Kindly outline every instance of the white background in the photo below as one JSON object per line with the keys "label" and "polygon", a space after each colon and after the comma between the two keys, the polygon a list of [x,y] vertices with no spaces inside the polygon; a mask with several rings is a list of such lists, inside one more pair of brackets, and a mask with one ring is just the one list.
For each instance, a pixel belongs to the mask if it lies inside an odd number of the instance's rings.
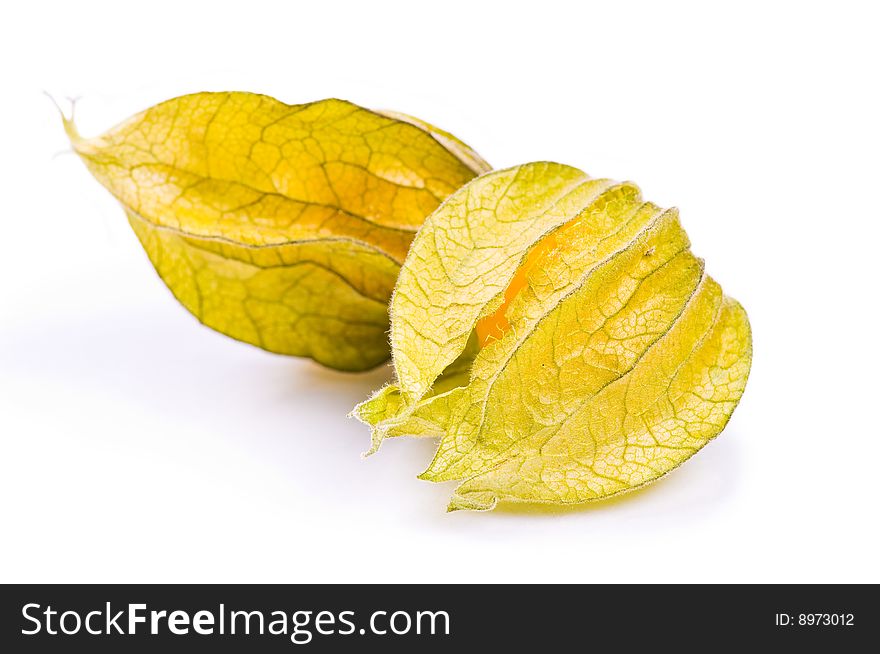
{"label": "white background", "polygon": [[[880,582],[878,559],[878,262],[880,250],[877,16],[870,3],[731,3],[726,11],[704,2],[687,5],[571,2],[305,3],[151,2],[133,3],[14,3],[4,9],[0,37],[3,78],[0,107],[0,439],[0,581],[311,581],[795,581]],[[460,135],[498,168],[543,158],[575,165],[594,175],[633,180],[659,205],[680,207],[684,224],[711,274],[748,309],[754,332],[754,368],[744,397],[726,431],[685,466],[646,490],[587,508],[552,512],[444,513],[451,488],[415,479],[431,458],[433,443],[396,439],[367,461],[368,429],[345,416],[354,404],[389,378],[389,369],[346,376],[234,342],[198,325],[159,281],[113,200],[70,153],[55,109],[41,91],[80,98],[76,113],[82,132],[89,136],[158,101],[198,90],[252,90],[296,103],[334,96],[417,115]]]}

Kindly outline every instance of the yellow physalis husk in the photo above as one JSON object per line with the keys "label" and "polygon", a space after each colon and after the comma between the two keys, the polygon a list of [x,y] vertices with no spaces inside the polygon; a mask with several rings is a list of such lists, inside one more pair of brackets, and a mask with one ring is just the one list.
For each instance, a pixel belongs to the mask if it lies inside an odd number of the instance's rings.
{"label": "yellow physalis husk", "polygon": [[122,203],[128,219],[158,272],[179,301],[203,323],[227,335],[277,353],[310,357],[325,365],[342,370],[367,370],[388,358],[388,301],[402,261],[417,229],[443,199],[489,166],[471,149],[447,133],[409,116],[371,111],[345,101],[333,99],[291,106],[266,96],[239,92],[189,94],[154,106],[96,138],[83,140],[70,120],[64,121],[73,146],[94,176]]}
{"label": "yellow physalis husk", "polygon": [[397,380],[357,407],[354,414],[373,428],[373,452],[386,436],[437,436],[441,441],[433,461],[420,478],[435,481],[461,480],[448,509],[492,509],[498,501],[577,504],[635,489],[662,476],[689,458],[722,430],[743,393],[751,362],[751,333],[744,309],[705,274],[703,261],[693,255],[675,209],[665,210],[643,199],[636,185],[590,178],[577,169],[554,163],[534,163],[483,175],[456,192],[424,223],[402,267],[391,304],[391,342]]}

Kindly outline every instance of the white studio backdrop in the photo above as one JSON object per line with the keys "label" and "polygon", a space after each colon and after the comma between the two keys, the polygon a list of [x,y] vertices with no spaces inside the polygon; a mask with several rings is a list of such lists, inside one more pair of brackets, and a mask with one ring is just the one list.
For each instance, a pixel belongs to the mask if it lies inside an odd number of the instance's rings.
{"label": "white studio backdrop", "polygon": [[[0,243],[0,436],[2,440],[0,581],[349,582],[353,581],[596,582],[680,581],[829,582],[880,581],[877,508],[880,431],[877,421],[879,212],[876,198],[880,168],[877,11],[872,3],[612,3],[608,2],[274,3],[254,2],[20,3],[6,9],[0,28],[3,210]],[[434,452],[432,442],[395,440],[364,461],[368,430],[345,414],[390,376],[389,368],[347,376],[235,342],[200,326],[171,296],[154,272],[114,201],[71,155],[55,108],[47,97],[77,96],[77,124],[89,136],[162,99],[199,90],[250,90],[296,103],[334,96],[417,115],[459,135],[498,168],[546,158],[580,167],[592,175],[634,180],[651,201],[681,208],[682,221],[708,270],[749,312],[754,334],[754,368],[744,397],[725,432],[687,464],[644,491],[572,511],[497,510],[489,514],[443,513],[451,487],[416,480]]]}

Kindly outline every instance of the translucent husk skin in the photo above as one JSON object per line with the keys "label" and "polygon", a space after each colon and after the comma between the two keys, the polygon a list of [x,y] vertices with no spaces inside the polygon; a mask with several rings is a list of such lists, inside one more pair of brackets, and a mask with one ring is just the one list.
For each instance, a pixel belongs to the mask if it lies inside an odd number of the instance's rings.
{"label": "translucent husk skin", "polygon": [[425,221],[402,267],[391,305],[391,341],[396,380],[356,408],[353,414],[371,426],[374,452],[386,437],[409,435],[440,438],[437,454],[421,478],[433,481],[461,480],[448,508],[490,510],[498,501],[574,504],[607,498],[654,481],[687,460],[725,427],[744,390],[751,362],[751,335],[746,312],[705,273],[704,262],[694,256],[675,209],[665,210],[643,199],[636,185],[591,178],[570,166],[541,162],[484,174],[455,193]]}
{"label": "translucent husk skin", "polygon": [[73,147],[96,179],[116,197],[155,268],[177,299],[203,323],[229,336],[277,353],[309,357],[329,367],[352,371],[369,369],[389,356],[387,306],[401,264],[417,229],[445,197],[489,167],[473,150],[449,134],[411,116],[372,111],[343,100],[332,99],[292,106],[266,96],[240,92],[194,94],[171,99],[140,113],[96,138],[82,139],[71,119],[64,122]]}

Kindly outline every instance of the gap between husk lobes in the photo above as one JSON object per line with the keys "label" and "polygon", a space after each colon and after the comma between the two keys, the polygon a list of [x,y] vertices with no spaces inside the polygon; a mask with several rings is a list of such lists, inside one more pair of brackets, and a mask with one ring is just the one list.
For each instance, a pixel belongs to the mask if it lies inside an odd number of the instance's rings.
{"label": "gap between husk lobes", "polygon": [[[643,200],[636,185],[591,179],[574,168],[550,163],[535,163],[483,175],[450,197],[427,221],[415,240],[400,273],[391,306],[392,344],[397,381],[354,409],[357,416],[373,428],[373,452],[385,437],[407,435],[440,437],[438,451],[422,478],[436,481],[461,480],[449,509],[490,509],[500,500],[564,504],[591,501],[636,488],[665,474],[683,462],[723,429],[742,393],[750,368],[751,338],[746,313],[705,274],[702,261],[693,256],[675,210],[664,210]],[[479,348],[475,327],[482,324],[498,331]]]}
{"label": "gap between husk lobes", "polygon": [[332,99],[292,106],[266,96],[233,92],[189,94],[154,106],[94,139],[82,139],[70,119],[64,122],[74,148],[95,177],[121,202],[134,230],[158,272],[177,299],[203,323],[227,335],[274,352],[310,357],[323,364],[343,370],[365,370],[387,359],[389,352],[387,303],[410,242],[421,223],[451,192],[490,167],[471,149],[451,135],[417,119],[399,114],[374,112],[345,101]]}

